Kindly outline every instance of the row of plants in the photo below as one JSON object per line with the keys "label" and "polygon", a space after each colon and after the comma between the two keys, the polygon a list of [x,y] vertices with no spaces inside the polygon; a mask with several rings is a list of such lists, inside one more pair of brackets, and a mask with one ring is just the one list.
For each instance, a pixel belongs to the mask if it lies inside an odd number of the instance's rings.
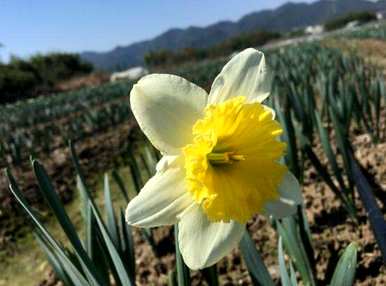
{"label": "row of plants", "polygon": [[127,95],[132,85],[130,82],[120,82],[115,84],[107,84],[97,87],[84,89],[67,93],[63,93],[49,97],[40,97],[0,107],[0,157],[2,161],[16,165],[20,164],[31,154],[37,154],[41,152],[48,154],[56,148],[63,146],[68,140],[80,140],[95,133],[110,127],[129,120],[130,113]]}
{"label": "row of plants", "polygon": [[352,38],[369,39],[367,38],[380,39],[386,39],[386,25],[385,21],[381,21],[383,22],[378,22],[366,25],[366,26],[359,28],[361,29],[356,29],[349,32],[345,31],[342,32],[344,36]]}
{"label": "row of plants", "polygon": [[[138,282],[134,236],[132,227],[125,223],[124,209],[118,209],[113,205],[111,182],[114,181],[123,200],[127,203],[140,191],[146,181],[155,171],[155,164],[160,156],[149,143],[142,143],[138,146],[130,146],[127,153],[131,179],[124,181],[117,170],[103,176],[104,207],[98,207],[94,198],[95,190],[90,188],[84,175],[73,145],[69,146],[76,172],[77,186],[81,199],[80,210],[83,220],[82,229],[78,229],[68,215],[55,190],[43,166],[33,158],[31,162],[40,191],[45,199],[58,223],[66,235],[66,241],[57,240],[47,229],[38,212],[29,205],[11,172],[6,170],[10,189],[21,209],[29,219],[36,239],[55,273],[56,277],[66,285],[137,285]],[[280,220],[274,220],[270,222],[278,234],[277,261],[280,282],[284,285],[317,285],[315,269],[316,261],[314,261],[310,231],[304,216],[304,210],[300,207],[297,215]],[[255,244],[250,233],[246,231],[239,245],[240,253],[245,263],[253,285],[276,285]],[[358,247],[357,243],[351,243],[342,253],[327,283],[332,286],[353,285],[356,269]],[[178,246],[178,228],[174,225],[175,262],[174,267],[168,270],[168,285],[189,286],[192,282],[192,272],[183,262]],[[200,271],[207,285],[221,285],[220,276],[215,265]],[[141,228],[140,233],[155,256],[159,257],[159,250],[155,242],[153,230]]]}

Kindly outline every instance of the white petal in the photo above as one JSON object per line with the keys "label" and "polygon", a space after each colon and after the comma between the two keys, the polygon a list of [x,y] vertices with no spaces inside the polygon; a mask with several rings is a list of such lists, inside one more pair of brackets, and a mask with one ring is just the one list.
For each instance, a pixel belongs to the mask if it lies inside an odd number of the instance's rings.
{"label": "white petal", "polygon": [[278,200],[267,203],[265,207],[266,214],[272,216],[276,218],[282,218],[294,214],[297,210],[297,206],[302,204],[303,201],[299,183],[295,177],[291,172],[287,172],[283,179],[278,191],[279,191],[280,196]]}
{"label": "white petal", "polygon": [[248,48],[235,56],[224,66],[220,74],[216,78],[212,86],[208,100],[209,105],[222,102],[232,97],[239,96],[245,96],[248,102],[263,102],[269,95],[271,87],[271,77],[267,69],[265,62],[265,58],[263,53],[252,48]]}
{"label": "white petal", "polygon": [[192,138],[192,126],[201,116],[207,100],[207,92],[201,88],[178,76],[163,74],[153,74],[144,77],[133,87],[130,96],[131,109],[138,122],[140,127],[155,147],[162,152],[169,155],[178,154],[180,148],[191,142]]}
{"label": "white petal", "polygon": [[169,168],[172,167],[176,167],[178,163],[179,164],[183,164],[181,161],[181,157],[179,156],[174,156],[164,155],[156,165],[156,171],[159,172],[163,172]]}
{"label": "white petal", "polygon": [[180,216],[178,239],[179,239],[179,247],[185,263],[188,267],[195,270],[211,266],[217,262],[235,248],[241,239],[245,230],[245,226],[233,221],[228,223],[220,222],[210,222],[199,205],[194,204]]}
{"label": "white petal", "polygon": [[138,195],[128,204],[126,211],[126,220],[128,224],[143,227],[152,227],[164,225],[171,225],[177,223],[177,216],[193,203],[191,196],[186,189],[184,180],[185,176],[185,171],[182,165],[180,168],[177,163],[172,166],[169,166],[168,168],[156,173],[145,185]]}

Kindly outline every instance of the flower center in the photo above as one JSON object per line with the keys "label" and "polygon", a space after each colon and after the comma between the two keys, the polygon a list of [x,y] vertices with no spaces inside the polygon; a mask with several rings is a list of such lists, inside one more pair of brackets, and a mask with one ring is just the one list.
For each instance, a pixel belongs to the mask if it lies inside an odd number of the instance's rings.
{"label": "flower center", "polygon": [[193,199],[201,205],[208,218],[213,221],[226,221],[235,220],[243,224],[256,213],[262,212],[266,203],[277,198],[278,194],[277,189],[287,169],[277,161],[283,156],[286,145],[276,139],[282,132],[281,126],[274,120],[271,112],[258,103],[247,104],[244,97],[235,97],[220,104],[208,106],[205,110],[203,118],[199,119],[193,127],[193,142],[182,149],[185,159],[186,181],[188,191],[192,194]]}
{"label": "flower center", "polygon": [[226,152],[220,153],[212,152],[207,155],[207,160],[208,160],[210,164],[214,165],[229,164],[240,161],[245,160],[245,157],[242,155],[235,154],[234,152]]}

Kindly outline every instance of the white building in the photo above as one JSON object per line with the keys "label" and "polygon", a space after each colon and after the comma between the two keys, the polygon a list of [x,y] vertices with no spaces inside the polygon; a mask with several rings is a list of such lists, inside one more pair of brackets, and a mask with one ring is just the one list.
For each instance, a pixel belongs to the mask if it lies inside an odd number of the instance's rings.
{"label": "white building", "polygon": [[317,25],[313,26],[307,26],[304,31],[307,34],[314,35],[323,33],[324,29],[322,25]]}
{"label": "white building", "polygon": [[147,69],[141,66],[137,66],[124,71],[112,73],[110,77],[110,81],[113,82],[120,80],[136,80],[143,76],[148,74],[149,73]]}

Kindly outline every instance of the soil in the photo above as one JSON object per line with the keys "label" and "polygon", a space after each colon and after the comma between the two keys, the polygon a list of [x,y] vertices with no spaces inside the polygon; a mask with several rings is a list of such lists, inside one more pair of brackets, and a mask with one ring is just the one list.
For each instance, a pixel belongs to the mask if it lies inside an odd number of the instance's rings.
{"label": "soil", "polygon": [[[304,203],[311,230],[316,264],[316,276],[321,285],[327,285],[338,258],[342,251],[352,240],[359,244],[358,263],[355,285],[363,286],[378,285],[386,285],[386,269],[383,264],[380,252],[376,245],[373,234],[360,201],[357,197],[356,204],[359,210],[357,223],[347,216],[340,202],[326,185],[317,175],[316,171],[311,166],[306,173],[303,187]],[[167,285],[170,273],[175,264],[174,251],[174,237],[172,228],[168,227],[154,228],[154,236],[159,250],[158,257],[154,254],[148,243],[144,241],[138,229],[134,230],[137,276],[136,281],[138,285]],[[355,149],[355,155],[358,161],[368,172],[368,176],[378,186],[374,191],[385,214],[386,212],[386,166],[384,160],[386,153],[386,143],[373,144],[370,137],[365,134],[354,136],[350,139]],[[264,217],[257,216],[248,224],[248,228],[273,278],[279,283],[278,279],[279,275],[277,257],[277,234]],[[121,143],[113,134],[123,134],[125,139],[130,132],[131,125],[119,126],[119,133],[115,130],[101,136],[100,140],[93,140],[79,146],[78,150],[82,159],[82,165],[90,166],[85,168],[93,171],[95,162],[87,162],[98,153],[98,162],[108,160],[106,154]],[[217,267],[220,281],[220,285],[251,285],[251,281],[238,249],[220,261]],[[57,185],[66,186],[61,178],[66,177],[70,170],[62,165],[68,159],[68,151],[63,150],[62,156],[56,155],[54,162],[60,166],[51,166],[48,170],[64,170],[52,173]],[[37,285],[62,285],[51,272],[47,272],[47,278]],[[192,272],[193,285],[206,285],[204,278],[199,271]],[[386,114],[384,109],[382,129],[384,135],[386,131]],[[61,187],[64,195],[67,187]],[[46,163],[51,164],[49,159]]]}
{"label": "soil", "polygon": [[58,92],[64,92],[76,90],[86,87],[89,87],[98,86],[109,81],[110,76],[108,74],[100,72],[97,72],[82,76],[78,76],[58,83],[55,86],[55,91]]}
{"label": "soil", "polygon": [[[99,174],[116,166],[121,164],[120,160],[126,151],[127,142],[130,142],[131,131],[136,127],[136,123],[132,121],[111,128],[75,144],[75,148],[80,160],[82,169],[87,177],[91,177],[95,174]],[[3,172],[0,176],[0,251],[5,251],[11,254],[17,243],[15,239],[20,231],[24,232],[25,219],[21,217],[16,204],[9,191],[6,177]],[[53,182],[55,188],[64,203],[72,201],[75,172],[68,147],[57,148],[50,156],[45,155],[38,159],[42,163]],[[30,164],[27,161],[23,166],[11,169],[16,180],[30,204],[36,207],[44,210],[45,208]]]}
{"label": "soil", "polygon": [[[355,202],[358,209],[358,218],[357,222],[347,216],[341,203],[317,174],[316,170],[309,166],[306,171],[303,187],[304,205],[311,230],[316,264],[316,276],[320,285],[327,285],[331,278],[331,274],[342,251],[350,242],[355,241],[359,246],[358,261],[355,285],[363,286],[378,285],[386,285],[386,268],[383,264],[380,252],[376,244],[364,210],[358,197]],[[134,230],[137,275],[136,279],[137,285],[168,285],[170,271],[175,268],[174,247],[174,236],[172,228],[168,227],[154,228],[154,235],[158,251],[158,257],[154,254],[148,243],[144,241],[138,229]],[[368,134],[353,135],[350,139],[355,150],[355,157],[368,174],[369,181],[373,183],[374,192],[384,213],[386,213],[386,165],[384,161],[386,154],[386,110],[382,110],[381,143],[374,144]],[[111,164],[111,152],[119,153],[117,146],[121,146],[129,135],[133,125],[126,124],[81,144],[77,148],[85,170],[90,174],[97,169],[102,169]],[[273,278],[279,284],[279,277],[277,255],[277,236],[275,231],[263,216],[257,216],[248,225],[248,229],[256,243],[256,247],[261,254]],[[220,281],[220,285],[251,285],[251,281],[238,249],[234,251],[219,262],[217,267]],[[72,195],[68,195],[69,185],[73,183],[62,178],[71,178],[73,173],[67,164],[70,160],[68,154],[68,150],[63,149],[51,159],[47,159],[44,163],[48,168],[58,188],[64,199],[70,199]],[[51,272],[46,273],[47,278],[37,285],[62,285]],[[195,270],[192,274],[192,285],[206,285],[203,275]],[[36,185],[26,183],[23,187],[33,197],[29,199],[40,201],[33,195]],[[9,252],[15,241],[7,242],[7,236],[3,234],[3,244]],[[25,183],[32,181],[32,173],[23,173]],[[320,147],[316,145],[315,150],[318,155],[322,154]],[[122,135],[116,139],[116,134]]]}
{"label": "soil", "polygon": [[[310,225],[314,247],[317,275],[320,285],[327,285],[331,278],[332,272],[342,251],[352,241],[359,243],[358,264],[355,285],[363,286],[378,285],[386,285],[386,269],[383,264],[380,252],[376,245],[374,237],[364,211],[358,198],[355,201],[359,211],[357,223],[347,216],[340,202],[326,185],[318,178],[315,169],[311,168],[307,171],[303,187],[304,201],[307,217]],[[153,230],[162,254],[157,258],[153,253],[150,247],[142,238],[137,230],[135,231],[137,279],[137,285],[167,285],[168,281],[169,270],[174,268],[174,258],[173,233],[171,228],[164,227]],[[374,180],[384,189],[380,191],[382,196],[386,196],[386,165],[384,161],[386,154],[386,143],[376,145],[372,144],[368,135],[361,135],[354,138],[353,142],[356,147],[356,157],[363,167],[367,168],[374,177]],[[272,276],[278,281],[279,274],[277,256],[277,234],[264,217],[258,216],[248,224],[248,228]],[[237,249],[218,263],[218,271],[220,275],[220,285],[251,285],[249,275]],[[192,272],[193,285],[205,285],[203,277],[199,272]],[[386,204],[381,204],[384,214],[386,209]]]}

